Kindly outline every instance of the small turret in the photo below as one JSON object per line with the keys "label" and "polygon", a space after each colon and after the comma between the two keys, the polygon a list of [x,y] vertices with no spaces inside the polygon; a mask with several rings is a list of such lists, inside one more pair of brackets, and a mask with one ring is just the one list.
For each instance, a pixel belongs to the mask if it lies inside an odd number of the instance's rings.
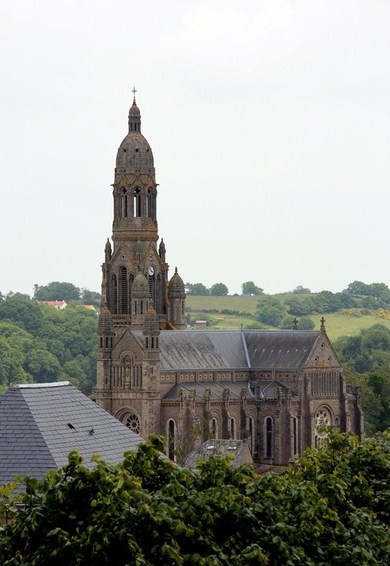
{"label": "small turret", "polygon": [[135,278],[132,289],[132,328],[141,330],[143,326],[144,317],[149,308],[150,292],[148,281],[143,273],[139,272]]}
{"label": "small turret", "polygon": [[107,238],[107,241],[105,247],[105,262],[107,263],[111,260],[112,254],[112,249],[111,244],[109,238]]}
{"label": "small turret", "polygon": [[143,334],[145,338],[145,345],[146,349],[158,349],[158,339],[160,332],[158,316],[155,310],[151,301],[147,312],[144,318],[143,330]]}
{"label": "small turret", "polygon": [[185,286],[183,281],[178,272],[176,266],[175,273],[169,283],[168,293],[168,297],[171,307],[171,322],[173,326],[177,329],[182,329],[186,328],[186,322],[184,312],[184,307],[186,294],[185,291]]}
{"label": "small turret", "polygon": [[163,240],[162,238],[159,247],[159,256],[162,262],[166,263],[166,248]]}
{"label": "small turret", "polygon": [[134,94],[133,103],[131,107],[130,108],[128,117],[129,133],[132,132],[141,132],[141,119],[140,110],[136,104],[135,93]]}

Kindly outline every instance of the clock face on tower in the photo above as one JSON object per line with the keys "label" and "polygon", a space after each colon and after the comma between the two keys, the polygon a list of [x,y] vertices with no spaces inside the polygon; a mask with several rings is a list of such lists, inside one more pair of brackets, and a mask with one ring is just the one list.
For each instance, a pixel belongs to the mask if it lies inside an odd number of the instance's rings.
{"label": "clock face on tower", "polygon": [[154,273],[154,271],[155,271],[153,266],[150,266],[148,269],[148,273],[151,277]]}

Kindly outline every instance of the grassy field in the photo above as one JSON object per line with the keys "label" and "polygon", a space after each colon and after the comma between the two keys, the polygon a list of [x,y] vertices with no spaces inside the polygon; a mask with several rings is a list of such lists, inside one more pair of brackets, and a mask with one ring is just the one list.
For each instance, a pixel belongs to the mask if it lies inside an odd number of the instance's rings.
{"label": "grassy field", "polygon": [[[257,328],[265,328],[265,326],[255,321],[254,316],[256,309],[258,297],[234,296],[219,297],[209,296],[193,296],[189,295],[186,299],[186,310],[193,320],[209,320],[209,328],[216,329],[231,329],[256,327]],[[382,324],[390,329],[390,311],[370,311],[359,309],[347,309],[335,313],[324,314],[326,329],[330,338],[334,340],[341,336],[357,335],[360,330],[371,327],[375,324]],[[319,328],[322,315],[318,314],[310,316],[317,328]],[[236,311],[238,314],[228,314],[220,312],[225,310]]]}

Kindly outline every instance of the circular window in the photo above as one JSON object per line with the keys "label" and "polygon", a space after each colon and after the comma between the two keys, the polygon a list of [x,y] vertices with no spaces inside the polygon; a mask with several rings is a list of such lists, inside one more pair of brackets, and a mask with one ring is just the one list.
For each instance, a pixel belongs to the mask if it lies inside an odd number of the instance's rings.
{"label": "circular window", "polygon": [[140,432],[140,421],[137,415],[133,414],[130,414],[127,418],[125,422],[125,425],[131,430],[137,434],[141,433]]}

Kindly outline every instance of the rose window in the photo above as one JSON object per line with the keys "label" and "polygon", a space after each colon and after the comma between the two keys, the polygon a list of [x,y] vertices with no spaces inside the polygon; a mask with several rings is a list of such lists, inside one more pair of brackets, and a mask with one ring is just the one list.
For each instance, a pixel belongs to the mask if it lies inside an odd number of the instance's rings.
{"label": "rose window", "polygon": [[133,414],[130,414],[127,418],[125,422],[125,425],[131,430],[135,433],[138,434],[140,433],[140,421],[137,415]]}

